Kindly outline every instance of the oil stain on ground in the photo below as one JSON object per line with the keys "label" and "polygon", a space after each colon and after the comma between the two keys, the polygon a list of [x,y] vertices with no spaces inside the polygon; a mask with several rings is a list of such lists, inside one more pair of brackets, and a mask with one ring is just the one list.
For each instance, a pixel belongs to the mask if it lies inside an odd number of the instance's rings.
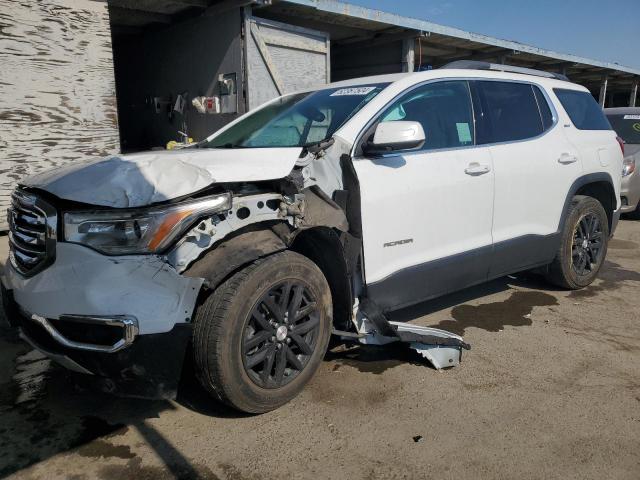
{"label": "oil stain on ground", "polygon": [[569,298],[576,299],[582,299],[596,296],[600,293],[618,288],[619,283],[626,281],[631,281],[640,282],[640,273],[636,271],[625,269],[621,265],[607,261],[603,266],[598,276],[597,284],[594,284],[584,289],[574,291],[569,294]]}
{"label": "oil stain on ground", "polygon": [[547,306],[558,305],[557,299],[549,294],[537,291],[516,291],[505,301],[482,304],[477,306],[467,305],[456,306],[452,310],[453,320],[445,320],[434,326],[460,335],[464,334],[466,329],[473,327],[492,332],[499,332],[506,326],[528,326],[532,324],[532,320],[528,316],[536,306]]}

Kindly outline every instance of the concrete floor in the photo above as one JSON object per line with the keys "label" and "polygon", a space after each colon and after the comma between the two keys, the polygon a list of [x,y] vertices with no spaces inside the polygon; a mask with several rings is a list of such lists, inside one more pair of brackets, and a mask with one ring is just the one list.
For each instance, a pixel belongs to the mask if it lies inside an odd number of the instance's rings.
{"label": "concrete floor", "polygon": [[330,352],[314,380],[298,398],[280,410],[261,416],[242,416],[210,402],[194,384],[188,384],[178,402],[154,402],[119,399],[97,393],[26,346],[3,323],[0,329],[0,477],[39,479],[147,479],[194,478],[217,479],[425,478],[444,479],[513,478],[640,479],[640,222],[623,221],[611,245],[606,265],[595,285],[573,293],[555,290],[534,277],[505,278],[401,313],[400,317],[462,333],[473,346],[458,368],[438,373],[410,351],[400,348],[351,348]]}

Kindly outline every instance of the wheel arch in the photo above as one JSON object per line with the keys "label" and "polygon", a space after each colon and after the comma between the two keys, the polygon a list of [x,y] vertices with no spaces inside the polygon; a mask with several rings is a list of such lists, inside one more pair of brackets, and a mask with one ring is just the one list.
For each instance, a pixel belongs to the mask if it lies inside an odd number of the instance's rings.
{"label": "wheel arch", "polygon": [[327,280],[332,294],[334,324],[337,328],[346,329],[350,324],[353,299],[349,270],[341,237],[342,233],[330,227],[314,227],[293,232],[283,223],[263,223],[252,225],[236,232],[212,247],[186,270],[182,275],[206,279],[202,294],[214,290],[228,278],[235,273],[258,259],[272,255],[285,250],[291,250],[308,258],[318,266]]}
{"label": "wheel arch", "polygon": [[609,230],[611,232],[614,226],[614,213],[617,207],[617,201],[612,178],[610,174],[602,172],[585,175],[577,179],[572,185],[566,198],[559,226],[560,231],[566,219],[572,199],[577,195],[582,195],[592,197],[599,201],[602,205],[607,215]]}
{"label": "wheel arch", "polygon": [[259,259],[287,249],[287,235],[289,230],[282,222],[278,223],[269,222],[250,225],[234,232],[209,248],[204,254],[190,265],[182,274],[189,277],[205,278],[204,290],[213,291],[229,277],[239,270]]}

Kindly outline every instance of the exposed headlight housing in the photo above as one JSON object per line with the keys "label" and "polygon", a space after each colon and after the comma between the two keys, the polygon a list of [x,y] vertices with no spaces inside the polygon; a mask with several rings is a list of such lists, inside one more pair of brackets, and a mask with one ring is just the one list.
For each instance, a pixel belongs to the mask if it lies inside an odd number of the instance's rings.
{"label": "exposed headlight housing", "polygon": [[229,209],[231,205],[231,195],[227,193],[211,197],[172,205],[140,209],[64,212],[64,241],[82,244],[109,255],[157,253],[169,246],[189,226],[200,217]]}
{"label": "exposed headlight housing", "polygon": [[628,157],[623,160],[623,167],[622,176],[624,177],[629,175],[635,171],[636,167],[635,159],[632,157]]}

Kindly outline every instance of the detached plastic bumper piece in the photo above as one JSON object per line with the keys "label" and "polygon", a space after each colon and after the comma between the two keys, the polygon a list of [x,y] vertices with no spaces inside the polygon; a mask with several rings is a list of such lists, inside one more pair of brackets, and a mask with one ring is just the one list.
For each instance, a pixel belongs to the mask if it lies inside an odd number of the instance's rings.
{"label": "detached plastic bumper piece", "polygon": [[462,357],[462,351],[471,349],[470,345],[459,335],[435,328],[418,326],[405,323],[388,321],[379,307],[369,300],[365,300],[360,304],[359,311],[358,329],[359,333],[356,337],[360,343],[380,345],[396,342],[408,343],[410,347],[418,352],[432,364],[438,370],[460,365]]}

